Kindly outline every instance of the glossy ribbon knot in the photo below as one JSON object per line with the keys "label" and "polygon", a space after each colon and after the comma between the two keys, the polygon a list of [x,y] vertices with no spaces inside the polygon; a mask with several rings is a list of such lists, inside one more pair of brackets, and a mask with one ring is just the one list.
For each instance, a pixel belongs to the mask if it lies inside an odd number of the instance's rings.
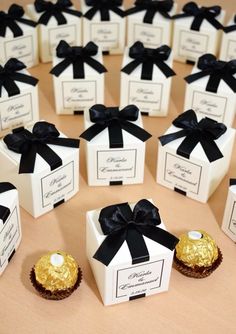
{"label": "glossy ribbon knot", "polygon": [[211,54],[205,54],[199,58],[197,66],[201,71],[190,75],[184,78],[189,84],[206,76],[210,76],[205,90],[212,92],[217,93],[221,80],[225,81],[226,84],[234,91],[232,92],[236,92],[236,79],[234,76],[236,72],[236,60],[232,60],[228,62],[217,60],[215,56]]}
{"label": "glossy ribbon knot", "polygon": [[79,136],[88,141],[90,141],[100,133],[108,127],[109,138],[109,142],[110,148],[120,148],[124,147],[122,129],[144,142],[152,136],[142,128],[132,123],[138,119],[139,114],[139,110],[135,105],[130,105],[126,107],[120,111],[118,107],[112,107],[108,108],[103,105],[95,105],[89,110],[91,123],[95,123]]}
{"label": "glossy ribbon knot", "polygon": [[145,15],[144,16],[143,22],[146,23],[152,24],[156,13],[160,13],[163,17],[170,19],[172,18],[169,14],[173,6],[173,0],[165,0],[161,1],[157,0],[136,0],[134,4],[136,6],[135,7],[128,9],[125,14],[127,15],[131,15],[139,12],[146,11]]}
{"label": "glossy ribbon knot", "polygon": [[152,203],[144,199],[138,202],[132,211],[128,203],[113,205],[102,209],[100,213],[99,220],[103,234],[107,236],[100,246],[93,257],[97,260],[108,266],[123,244],[126,240],[132,259],[132,264],[136,264],[142,262],[149,261],[149,253],[143,236],[144,236],[173,251],[178,242],[177,238],[168,232],[159,227],[161,220],[158,208],[153,205]]}
{"label": "glossy ribbon knot", "polygon": [[74,5],[72,3],[70,0],[59,0],[55,3],[50,2],[43,0],[35,0],[35,9],[38,13],[42,13],[38,21],[38,23],[42,24],[47,25],[52,16],[53,17],[57,20],[58,25],[66,24],[67,20],[63,14],[64,13],[65,13],[79,17],[83,15],[78,11],[74,9],[69,8]]}
{"label": "glossy ribbon knot", "polygon": [[[10,214],[10,209],[7,207],[0,205],[0,219],[5,223],[8,218]],[[4,193],[11,190],[16,189],[11,183],[6,182],[2,182],[1,184],[0,182],[0,193]]]}
{"label": "glossy ribbon knot", "polygon": [[110,11],[112,11],[121,17],[124,17],[124,11],[120,8],[118,7],[122,6],[123,1],[121,0],[87,0],[85,1],[87,6],[91,7],[84,15],[87,19],[92,20],[96,13],[100,11],[101,21],[110,21]]}
{"label": "glossy ribbon knot", "polygon": [[18,22],[27,25],[34,27],[37,26],[37,23],[31,20],[24,18],[23,17],[25,12],[24,11],[23,7],[20,6],[15,4],[12,4],[9,8],[8,12],[6,14],[4,11],[0,11],[0,35],[1,37],[5,37],[6,33],[6,29],[9,28],[12,32],[14,37],[18,37],[23,35],[23,31],[19,25],[18,26]]}
{"label": "glossy ribbon knot", "polygon": [[60,58],[64,58],[64,60],[55,66],[50,72],[52,74],[58,77],[64,70],[72,64],[73,68],[73,75],[74,79],[78,79],[85,78],[85,73],[84,64],[86,63],[92,68],[101,74],[107,71],[105,67],[99,62],[92,57],[98,54],[98,49],[97,45],[90,41],[85,47],[71,47],[68,43],[64,41],[60,41],[60,42],[56,49],[57,57]]}
{"label": "glossy ribbon knot", "polygon": [[50,166],[51,170],[54,170],[62,165],[62,160],[47,144],[69,147],[74,148],[79,148],[79,140],[75,139],[65,138],[61,138],[59,132],[54,125],[44,121],[35,123],[32,132],[29,131],[23,128],[18,129],[14,132],[4,137],[4,141],[8,148],[8,149],[22,155],[21,156],[19,171],[19,174],[26,173],[33,173],[37,154],[39,154]]}
{"label": "glossy ribbon knot", "polygon": [[213,26],[218,30],[223,28],[222,24],[215,18],[221,13],[221,7],[219,6],[203,7],[198,7],[198,5],[194,2],[190,2],[186,4],[185,4],[183,8],[183,13],[178,14],[173,16],[172,18],[175,19],[194,16],[194,18],[190,28],[191,30],[200,31],[201,26],[203,21],[206,20]]}
{"label": "glossy ribbon knot", "polygon": [[27,67],[20,61],[14,58],[10,58],[6,63],[3,68],[0,64],[0,98],[2,95],[2,87],[3,89],[4,87],[7,92],[9,97],[15,95],[20,94],[20,90],[18,86],[14,81],[21,82],[34,86],[38,83],[38,79],[23,73],[18,72],[22,70]]}
{"label": "glossy ribbon knot", "polygon": [[225,33],[229,33],[235,31],[236,31],[236,14],[234,17],[234,24],[230,26],[224,27],[224,31]]}
{"label": "glossy ribbon knot", "polygon": [[170,47],[164,45],[158,48],[154,49],[144,47],[143,43],[137,41],[130,49],[129,54],[129,58],[135,59],[125,66],[121,71],[127,74],[131,74],[138,66],[142,65],[141,79],[146,80],[152,80],[153,74],[154,65],[156,65],[163,73],[167,78],[175,75],[175,73],[165,62],[169,58],[171,51]]}
{"label": "glossy ribbon knot", "polygon": [[196,114],[193,110],[188,110],[179,116],[174,120],[172,124],[176,127],[182,129],[180,131],[164,135],[158,138],[163,146],[179,138],[186,137],[179,146],[177,150],[177,154],[186,158],[189,159],[192,152],[198,143],[200,143],[209,161],[212,162],[219,159],[223,157],[223,156],[217,145],[214,141],[219,138],[226,132],[227,128],[225,125],[209,118],[203,118],[198,122]]}

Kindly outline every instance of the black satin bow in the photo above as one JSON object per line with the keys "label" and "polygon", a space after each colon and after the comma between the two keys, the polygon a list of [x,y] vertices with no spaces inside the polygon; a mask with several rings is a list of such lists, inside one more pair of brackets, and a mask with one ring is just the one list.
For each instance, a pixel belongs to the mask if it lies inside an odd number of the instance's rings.
{"label": "black satin bow", "polygon": [[121,17],[124,17],[124,11],[120,8],[118,7],[122,6],[123,0],[87,0],[85,1],[87,6],[91,7],[84,15],[87,19],[92,20],[92,19],[98,11],[99,13],[100,11],[101,21],[110,21],[110,11],[112,11]]}
{"label": "black satin bow", "polygon": [[132,211],[128,203],[109,206],[101,210],[99,220],[103,233],[107,236],[98,249],[93,257],[97,260],[108,266],[123,244],[126,240],[132,259],[132,264],[136,264],[142,262],[149,261],[149,253],[143,236],[144,236],[162,245],[173,251],[179,240],[173,235],[159,227],[161,220],[158,208],[153,205],[152,203],[144,199],[138,202]]}
{"label": "black satin bow", "polygon": [[221,80],[225,81],[226,84],[236,93],[236,79],[234,76],[236,72],[236,60],[232,60],[228,62],[217,60],[215,56],[211,54],[205,54],[199,58],[197,67],[202,71],[190,75],[184,78],[189,84],[197,80],[206,76],[210,76],[205,90],[212,92],[217,93]]}
{"label": "black satin bow", "polygon": [[60,42],[56,49],[57,57],[65,59],[55,66],[50,72],[52,74],[58,77],[66,68],[72,64],[73,68],[73,78],[76,79],[85,78],[85,74],[84,65],[86,63],[100,74],[107,71],[105,67],[99,62],[92,57],[98,53],[98,49],[97,45],[90,41],[85,47],[71,47],[68,43],[64,41],[60,41]]}
{"label": "black satin bow", "polygon": [[19,171],[19,174],[24,173],[33,173],[35,164],[36,156],[38,153],[50,166],[51,170],[54,170],[61,166],[62,166],[62,160],[47,144],[69,147],[75,148],[79,148],[80,141],[76,139],[66,138],[60,138],[60,134],[54,125],[44,121],[35,123],[33,128],[32,133],[24,128],[19,129],[11,134],[9,134],[4,137],[4,141],[8,148],[8,149],[22,155],[21,156]]}
{"label": "black satin bow", "polygon": [[57,21],[58,25],[66,24],[67,20],[63,14],[64,13],[65,13],[79,17],[83,15],[78,11],[74,9],[69,8],[74,5],[72,3],[70,0],[58,0],[54,5],[54,3],[43,0],[35,0],[34,7],[35,5],[35,9],[38,13],[42,13],[38,21],[38,23],[42,24],[47,25],[51,17],[55,17]]}
{"label": "black satin bow", "polygon": [[157,0],[156,1],[150,0],[136,0],[134,4],[136,6],[135,7],[128,9],[125,13],[126,16],[131,15],[139,12],[146,11],[145,15],[144,16],[143,22],[146,23],[152,24],[156,13],[160,13],[163,17],[170,19],[171,19],[171,17],[168,12],[172,9],[174,3],[173,0],[165,0],[161,1]]}
{"label": "black satin bow", "polygon": [[[0,219],[5,223],[8,218],[10,214],[10,209],[7,207],[0,205]],[[2,182],[1,184],[0,182],[0,193],[4,193],[11,190],[16,189],[11,183],[6,182]]]}
{"label": "black satin bow", "polygon": [[6,29],[9,28],[12,32],[14,37],[18,37],[23,35],[23,32],[20,26],[19,26],[17,22],[34,27],[36,27],[37,23],[31,20],[24,18],[23,17],[25,12],[24,11],[23,7],[20,6],[16,4],[12,4],[9,8],[7,13],[3,12],[5,11],[0,11],[0,35],[1,37],[5,37],[6,33]]}
{"label": "black satin bow", "polygon": [[143,43],[139,42],[135,42],[133,46],[129,49],[129,58],[135,59],[125,66],[121,71],[127,74],[131,74],[138,66],[142,65],[141,79],[146,80],[152,80],[153,74],[153,69],[155,65],[161,70],[166,77],[170,77],[176,74],[165,62],[169,58],[171,51],[170,47],[164,45],[158,48],[154,49],[144,47]]}
{"label": "black satin bow", "polygon": [[20,61],[14,58],[10,58],[6,63],[3,68],[0,64],[0,98],[2,95],[2,88],[5,88],[8,94],[8,96],[12,96],[16,95],[20,93],[20,90],[15,81],[21,82],[34,86],[38,83],[38,79],[23,73],[18,72],[27,67]]}
{"label": "black satin bow", "polygon": [[109,136],[109,142],[110,148],[121,148],[124,146],[123,139],[122,129],[128,132],[139,139],[144,142],[148,140],[152,136],[142,128],[131,122],[138,120],[139,110],[135,105],[130,105],[126,107],[120,111],[118,107],[112,107],[108,108],[103,105],[95,105],[89,109],[90,114],[90,118],[91,122],[95,124],[90,127],[81,134],[80,137],[88,141],[90,141],[105,129],[108,128]]}
{"label": "black satin bow", "polygon": [[194,2],[190,2],[186,4],[185,4],[183,8],[183,13],[178,14],[173,16],[174,17],[171,18],[176,19],[194,16],[194,18],[192,23],[190,29],[196,31],[200,31],[200,30],[202,23],[205,19],[213,26],[218,30],[223,28],[222,24],[215,18],[221,13],[221,7],[219,6],[203,7],[198,7],[198,5]]}
{"label": "black satin bow", "polygon": [[162,147],[170,142],[180,138],[185,137],[185,138],[180,145],[177,150],[177,154],[186,158],[189,159],[192,152],[198,143],[200,143],[209,161],[212,162],[219,159],[223,157],[223,156],[217,145],[214,141],[219,138],[226,132],[227,128],[225,125],[209,118],[203,118],[198,122],[196,114],[193,110],[189,110],[178,116],[172,123],[175,127],[183,129],[179,131],[159,137]]}
{"label": "black satin bow", "polygon": [[225,33],[229,33],[235,31],[236,31],[236,14],[234,17],[234,24],[230,26],[224,27],[224,31]]}

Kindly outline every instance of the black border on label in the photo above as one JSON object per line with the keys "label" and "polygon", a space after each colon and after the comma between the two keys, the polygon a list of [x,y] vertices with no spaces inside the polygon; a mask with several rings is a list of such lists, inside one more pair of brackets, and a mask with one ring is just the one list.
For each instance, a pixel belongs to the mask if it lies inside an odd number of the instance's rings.
{"label": "black border on label", "polygon": [[[133,30],[134,42],[136,41],[140,41],[147,47],[157,47],[159,44],[159,46],[163,44],[163,27],[152,25],[145,23],[135,23],[134,21],[133,26]],[[135,29],[138,27],[136,26],[140,26],[146,29],[150,28],[155,29],[160,31],[160,43],[148,43],[144,41],[141,41],[141,40],[136,38],[137,33]],[[156,32],[155,34],[157,34]]]}
{"label": "black border on label", "polygon": [[112,46],[102,46],[100,45],[104,42],[99,43],[95,42],[93,42],[100,46],[103,51],[107,51],[112,50],[119,49],[120,42],[120,23],[116,22],[107,22],[101,21],[99,22],[92,22],[89,24],[90,32],[90,40],[93,41],[94,41],[92,31],[92,26],[98,25],[101,26],[114,25],[112,26],[117,25],[117,42],[116,46],[110,47]]}
{"label": "black border on label", "polygon": [[[209,41],[209,35],[198,32],[195,32],[191,30],[186,30],[180,29],[179,32],[179,38],[178,55],[179,57],[183,57],[189,59],[189,60],[193,60],[195,62],[197,58],[205,53],[207,53],[207,48]],[[185,54],[181,54],[180,52],[181,48],[181,45],[186,44],[181,42],[183,37],[182,38],[182,33],[186,33],[200,36],[201,38],[205,37],[206,39],[205,48],[203,51],[199,52],[191,51],[192,53],[196,53],[195,59],[193,56],[189,56]]]}
{"label": "black border on label", "polygon": [[[11,40],[7,41],[4,42],[4,48],[5,58],[7,59],[16,57],[14,58],[16,58],[27,64],[27,63],[31,62],[33,65],[34,59],[34,55],[35,51],[33,45],[33,36],[31,35],[27,35],[25,36],[12,38]],[[6,45],[7,44],[14,42],[16,42],[21,39],[25,39],[28,38],[30,39],[31,49],[31,53],[32,57],[29,61],[22,59],[27,56],[17,56],[17,57],[12,55],[11,57],[7,56]]]}
{"label": "black border on label", "polygon": [[232,234],[236,235],[236,233],[231,230],[232,221],[232,217],[235,209],[236,201],[234,201],[233,206],[230,217],[229,224],[228,225],[228,229]]}
{"label": "black border on label", "polygon": [[[48,28],[48,45],[49,55],[52,57],[54,55],[51,44],[51,34],[53,30],[63,30],[65,28],[73,28],[74,32],[75,42],[75,46],[77,43],[77,27],[76,23],[72,24],[66,24],[68,23],[61,25],[59,25],[55,27]],[[68,43],[66,39],[64,39],[67,43]],[[58,43],[58,45],[60,41],[59,39]],[[71,36],[71,31],[70,34]]]}

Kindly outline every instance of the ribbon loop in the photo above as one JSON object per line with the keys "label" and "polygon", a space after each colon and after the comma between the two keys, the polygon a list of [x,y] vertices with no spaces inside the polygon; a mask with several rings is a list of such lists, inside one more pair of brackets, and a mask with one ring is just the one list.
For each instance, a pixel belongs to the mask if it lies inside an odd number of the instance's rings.
{"label": "ribbon loop", "polygon": [[121,17],[124,17],[124,12],[120,7],[122,6],[123,0],[85,0],[87,6],[91,7],[84,15],[88,20],[92,20],[94,16],[95,16],[97,12],[100,12],[101,21],[110,21],[110,11],[114,12],[116,14]]}

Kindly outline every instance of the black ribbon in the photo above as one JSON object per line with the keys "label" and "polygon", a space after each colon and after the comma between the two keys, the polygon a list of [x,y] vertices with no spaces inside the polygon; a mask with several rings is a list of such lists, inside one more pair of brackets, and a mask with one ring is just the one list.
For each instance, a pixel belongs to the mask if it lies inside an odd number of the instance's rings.
{"label": "black ribbon", "polygon": [[152,136],[142,128],[132,123],[138,119],[139,109],[134,105],[130,105],[126,107],[120,111],[118,107],[112,107],[108,108],[103,105],[95,105],[89,109],[90,115],[90,120],[95,124],[90,127],[81,134],[80,137],[88,141],[90,141],[105,129],[108,128],[109,136],[109,142],[110,148],[121,148],[124,146],[123,139],[122,129],[144,142],[148,140]]}
{"label": "black ribbon", "polygon": [[205,54],[199,58],[197,66],[201,71],[190,75],[184,78],[189,84],[206,76],[209,76],[209,79],[206,88],[207,91],[217,93],[219,86],[221,80],[224,80],[227,85],[236,93],[236,79],[234,76],[236,72],[236,60],[232,60],[228,62],[217,60],[215,56],[211,54]]}
{"label": "black ribbon", "polygon": [[27,67],[22,62],[17,59],[13,58],[10,58],[6,63],[3,68],[0,64],[0,98],[2,95],[2,90],[3,86],[5,88],[7,92],[9,97],[15,95],[20,94],[20,90],[18,86],[14,81],[21,82],[34,86],[38,83],[38,79],[23,73],[18,72],[22,70]]}
{"label": "black ribbon", "polygon": [[22,155],[21,156],[19,171],[19,174],[24,173],[33,173],[35,164],[36,156],[38,153],[50,166],[51,170],[54,170],[61,166],[62,166],[62,160],[47,144],[69,147],[75,148],[79,148],[80,141],[76,139],[64,138],[59,137],[60,134],[54,125],[44,121],[35,123],[33,128],[32,133],[29,131],[23,128],[19,131],[14,132],[4,137],[4,141],[8,148],[8,149]]}
{"label": "black ribbon", "polygon": [[110,11],[112,11],[121,17],[124,17],[124,11],[120,8],[118,7],[122,6],[123,0],[85,0],[87,6],[91,7],[84,15],[87,19],[92,20],[96,13],[100,11],[101,21],[110,21]]}
{"label": "black ribbon", "polygon": [[185,138],[180,145],[177,150],[177,154],[186,158],[189,159],[192,152],[198,143],[200,143],[209,161],[212,162],[219,159],[223,157],[223,156],[217,145],[214,141],[219,138],[226,132],[227,128],[225,125],[209,118],[203,118],[198,122],[195,112],[193,110],[189,110],[178,116],[172,123],[175,127],[183,129],[179,131],[159,137],[162,147],[170,142],[180,138],[185,137]]}
{"label": "black ribbon", "polygon": [[52,16],[53,17],[57,20],[58,25],[66,24],[67,20],[63,14],[64,13],[65,13],[79,17],[83,15],[78,11],[74,9],[69,8],[74,5],[72,3],[70,0],[58,0],[55,4],[51,2],[43,0],[35,0],[35,9],[38,13],[42,13],[38,21],[38,23],[42,24],[47,25]]}
{"label": "black ribbon", "polygon": [[193,16],[194,18],[192,23],[190,29],[196,31],[200,31],[201,26],[203,21],[206,20],[214,27],[218,30],[223,28],[222,24],[215,18],[221,13],[221,7],[219,6],[203,7],[198,7],[198,5],[194,2],[190,2],[186,4],[185,4],[182,10],[183,12],[184,13],[177,14],[172,17],[174,19],[189,17]]}
{"label": "black ribbon", "polygon": [[99,73],[103,73],[107,71],[105,67],[99,62],[92,57],[98,53],[98,49],[97,45],[90,41],[85,47],[71,47],[68,43],[64,41],[60,41],[60,42],[56,49],[57,57],[65,59],[55,66],[50,72],[52,74],[58,77],[64,70],[72,64],[73,68],[73,75],[74,79],[85,78],[85,73],[84,64],[86,63],[95,70]]}
{"label": "black ribbon", "polygon": [[163,73],[167,78],[175,75],[176,74],[165,62],[169,58],[171,51],[170,47],[164,45],[158,48],[154,49],[144,47],[143,43],[139,42],[135,42],[133,46],[129,49],[129,58],[135,59],[125,66],[121,71],[127,74],[131,74],[138,66],[142,65],[141,79],[146,80],[152,80],[153,74],[154,65],[156,65]]}
{"label": "black ribbon", "polygon": [[162,245],[171,250],[175,250],[174,249],[179,240],[173,235],[159,227],[161,220],[158,208],[153,205],[152,203],[144,199],[138,202],[132,211],[128,203],[109,206],[101,210],[99,220],[103,233],[107,236],[98,249],[93,257],[97,260],[108,266],[123,244],[126,240],[132,259],[132,264],[136,264],[142,262],[149,261],[149,253],[143,236],[144,236]]}
{"label": "black ribbon", "polygon": [[224,31],[225,33],[229,33],[235,31],[236,31],[236,16],[235,14],[234,18],[234,22],[235,24],[234,24],[230,26],[224,27]]}
{"label": "black ribbon", "polygon": [[[8,218],[10,214],[10,209],[7,207],[0,205],[0,219],[5,223]],[[11,190],[16,189],[11,183],[6,182],[2,182],[1,184],[0,182],[0,193],[4,193]]]}
{"label": "black ribbon", "polygon": [[165,0],[161,1],[157,0],[136,0],[134,4],[136,6],[135,7],[128,9],[125,14],[128,16],[139,12],[146,11],[145,15],[144,16],[143,22],[146,23],[152,24],[156,13],[160,13],[164,18],[172,19],[168,12],[172,9],[174,2],[173,0]]}
{"label": "black ribbon", "polygon": [[231,177],[229,184],[230,182],[230,186],[235,185],[236,185],[236,179],[232,179]]}
{"label": "black ribbon", "polygon": [[3,12],[5,11],[0,11],[0,35],[1,37],[5,37],[6,33],[6,29],[9,28],[12,32],[14,37],[18,37],[23,35],[23,31],[17,22],[34,27],[36,27],[37,23],[31,20],[24,18],[23,17],[25,12],[24,11],[23,7],[20,6],[16,4],[12,4],[9,8],[7,13]]}

